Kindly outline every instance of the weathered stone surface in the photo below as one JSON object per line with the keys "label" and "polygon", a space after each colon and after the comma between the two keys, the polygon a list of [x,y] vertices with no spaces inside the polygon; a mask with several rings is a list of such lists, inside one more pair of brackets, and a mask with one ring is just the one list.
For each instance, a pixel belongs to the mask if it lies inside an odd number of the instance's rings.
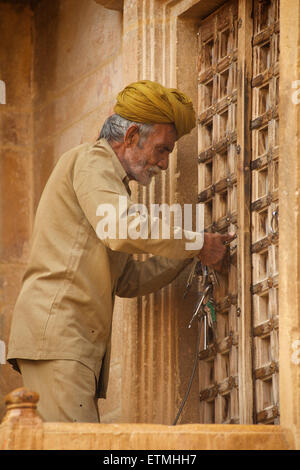
{"label": "weathered stone surface", "polygon": [[286,450],[294,448],[291,433],[279,426],[253,425],[186,425],[170,426],[147,424],[98,424],[76,423],[43,423],[36,411],[37,402],[39,398],[38,394],[25,388],[20,388],[13,391],[5,397],[6,409],[6,414],[0,426],[0,436],[1,448],[7,450],[28,450],[32,449],[49,450],[142,450],[266,450]]}
{"label": "weathered stone surface", "polygon": [[[10,328],[11,316],[19,289],[21,284],[21,279],[24,273],[25,265],[20,264],[8,264],[0,263],[0,340],[3,341],[4,346],[3,347],[5,356],[6,356],[9,333]],[[21,375],[12,369],[11,365],[5,362],[5,357],[3,357],[0,366],[0,389],[2,397],[16,388],[22,385]],[[4,414],[4,400],[0,399],[0,421]]]}
{"label": "weathered stone surface", "polygon": [[21,5],[17,8],[11,4],[0,2],[0,23],[1,37],[0,48],[1,64],[0,79],[6,83],[6,107],[16,107],[19,113],[20,112],[31,107],[31,71],[32,59],[31,36],[31,14],[29,6]]}
{"label": "weathered stone surface", "polygon": [[298,2],[294,0],[290,2],[285,1],[281,2],[280,17],[280,47],[281,51],[280,76],[280,120],[283,124],[280,128],[280,152],[283,157],[279,167],[279,206],[280,216],[279,239],[279,354],[280,403],[281,424],[292,430],[296,441],[296,448],[300,449],[300,333],[299,274],[300,270],[299,233],[300,226],[299,211],[300,201],[299,197],[300,171],[299,143],[300,113],[299,100],[294,98],[299,96],[299,59],[300,7]]}
{"label": "weathered stone surface", "polygon": [[[121,52],[122,42],[121,32],[122,28],[122,15],[115,11],[110,11],[96,4],[93,0],[89,0],[83,3],[76,0],[62,1],[54,0],[50,3],[45,0],[41,0],[35,12],[34,19],[34,24],[37,40],[34,45],[35,90],[34,101],[38,107],[44,106],[58,96],[63,97],[68,88],[73,86],[74,90],[78,89],[77,98],[80,98],[79,88],[83,83],[83,79],[91,76],[100,69],[105,68],[108,63]],[[99,95],[94,105],[100,105],[101,101],[108,98],[108,95]],[[118,76],[113,76],[110,83],[114,86],[114,80],[122,76],[121,66],[118,70]],[[104,86],[108,86],[107,78]]]}
{"label": "weathered stone surface", "polygon": [[31,232],[31,203],[29,189],[31,182],[31,156],[28,150],[0,148],[0,182],[1,194],[0,235],[1,239],[0,250],[0,260],[3,262],[14,262],[20,259],[26,260],[27,251]]}
{"label": "weathered stone surface", "polygon": [[108,9],[117,10],[122,11],[124,2],[123,0],[95,0],[95,1],[103,6]]}
{"label": "weathered stone surface", "polygon": [[31,149],[31,112],[20,112],[14,108],[6,109],[6,106],[0,106],[0,138],[1,146],[6,147],[20,147],[23,149]]}
{"label": "weathered stone surface", "polygon": [[87,449],[105,449],[134,450],[138,449],[151,450],[249,450],[264,450],[279,449],[286,450],[291,448],[288,440],[289,434],[277,426],[250,425],[248,426],[222,425],[182,425],[175,427],[162,425],[132,424],[97,425],[98,429],[92,425],[79,425],[77,430],[69,425],[61,426],[48,424],[44,424],[44,448]]}

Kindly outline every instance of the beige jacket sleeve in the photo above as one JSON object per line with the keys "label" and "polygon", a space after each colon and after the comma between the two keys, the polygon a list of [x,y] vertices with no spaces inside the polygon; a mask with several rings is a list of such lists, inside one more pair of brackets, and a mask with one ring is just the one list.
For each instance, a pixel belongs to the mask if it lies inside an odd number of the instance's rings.
{"label": "beige jacket sleeve", "polygon": [[186,267],[191,264],[192,259],[182,260],[172,260],[158,256],[154,256],[145,261],[140,261],[134,260],[132,256],[130,256],[124,269],[123,275],[119,279],[117,285],[116,294],[120,297],[133,297],[146,295],[155,292],[173,281]]}
{"label": "beige jacket sleeve", "polygon": [[[165,238],[165,222],[160,218],[153,219],[149,215],[146,219],[142,216],[138,216],[134,205],[130,199],[123,183],[115,168],[111,157],[100,149],[93,147],[87,159],[87,165],[80,162],[74,172],[73,186],[80,206],[84,214],[94,229],[101,242],[113,251],[118,251],[130,254],[150,254],[157,255],[172,259],[180,259],[193,258],[203,246],[203,234],[182,230],[182,235],[178,234],[174,226],[170,225],[169,236]],[[131,228],[136,227],[140,224],[143,233],[142,237],[132,236],[138,232]],[[187,249],[187,244],[192,244],[197,237],[200,242],[195,249]],[[152,237],[152,229],[155,225],[157,229],[155,238]],[[107,229],[105,235],[101,230],[105,225]]]}

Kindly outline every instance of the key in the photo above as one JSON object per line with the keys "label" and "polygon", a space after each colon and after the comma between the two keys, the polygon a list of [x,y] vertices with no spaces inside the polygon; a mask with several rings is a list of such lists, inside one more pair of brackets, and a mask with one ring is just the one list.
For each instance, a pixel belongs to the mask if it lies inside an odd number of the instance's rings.
{"label": "key", "polygon": [[195,277],[196,269],[198,263],[197,259],[194,259],[192,263],[191,269],[188,278],[186,285],[185,291],[183,297],[184,298],[186,297],[189,291],[193,281],[194,277]]}
{"label": "key", "polygon": [[203,290],[206,285],[207,285],[208,275],[208,270],[207,266],[203,265],[202,266],[200,262],[199,272],[200,284],[202,287]]}
{"label": "key", "polygon": [[212,328],[214,323],[216,322],[216,318],[214,302],[213,299],[209,299],[206,304],[207,312],[209,316],[209,323]]}
{"label": "key", "polygon": [[208,316],[209,320],[209,325],[212,331],[213,335],[214,342],[218,341],[217,340],[216,325],[216,319],[215,302],[213,298],[211,297],[208,301],[206,305],[207,305],[207,310],[209,310]]}
{"label": "key", "polygon": [[218,285],[216,286],[220,287],[219,279],[217,273],[214,269],[211,269],[209,272],[209,276],[211,281],[213,285]]}
{"label": "key", "polygon": [[210,283],[206,288],[204,292],[200,294],[202,295],[201,296],[197,304],[196,308],[192,317],[189,323],[188,328],[190,328],[194,320],[197,316],[201,308],[206,297],[208,293],[211,288],[211,287]]}
{"label": "key", "polygon": [[191,326],[194,320],[198,314],[199,311],[201,307],[205,297],[205,293],[204,295],[203,293],[198,303],[191,319],[188,325],[188,328],[191,328]]}
{"label": "key", "polygon": [[203,321],[204,333],[204,338],[203,349],[206,350],[207,348],[207,335],[208,337],[207,332],[207,315],[204,315]]}

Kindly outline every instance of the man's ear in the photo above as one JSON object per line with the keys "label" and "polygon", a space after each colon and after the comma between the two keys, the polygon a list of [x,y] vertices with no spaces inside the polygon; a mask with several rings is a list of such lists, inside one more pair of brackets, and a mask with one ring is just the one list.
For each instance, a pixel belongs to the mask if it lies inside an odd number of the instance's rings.
{"label": "man's ear", "polygon": [[138,126],[133,124],[128,128],[124,137],[124,143],[126,147],[128,147],[135,146],[139,141],[139,130]]}

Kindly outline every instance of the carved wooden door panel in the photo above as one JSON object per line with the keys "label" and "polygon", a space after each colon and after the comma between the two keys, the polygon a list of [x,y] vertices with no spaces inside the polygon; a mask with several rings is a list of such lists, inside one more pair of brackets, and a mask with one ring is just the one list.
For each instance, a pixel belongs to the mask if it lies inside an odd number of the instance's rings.
{"label": "carved wooden door panel", "polygon": [[278,238],[277,234],[278,210],[278,108],[279,6],[277,0],[232,0],[202,21],[198,31],[199,47],[199,68],[198,72],[199,94],[199,195],[198,200],[205,205],[205,230],[223,232],[232,231],[238,234],[237,241],[231,244],[229,268],[227,274],[219,276],[220,286],[214,288],[217,323],[217,341],[211,337],[207,348],[203,350],[203,340],[199,350],[200,423],[215,423],[278,422],[279,410],[278,383],[278,357],[277,258]]}
{"label": "carved wooden door panel", "polygon": [[278,356],[278,201],[278,169],[279,157],[278,134],[279,60],[279,0],[263,1],[255,0],[254,5],[253,63],[252,86],[252,118],[251,122],[252,144],[252,159],[251,163],[252,183],[252,198],[251,205],[252,227],[252,279],[254,355],[254,390],[256,417],[256,422],[271,422],[278,423],[279,411]]}

